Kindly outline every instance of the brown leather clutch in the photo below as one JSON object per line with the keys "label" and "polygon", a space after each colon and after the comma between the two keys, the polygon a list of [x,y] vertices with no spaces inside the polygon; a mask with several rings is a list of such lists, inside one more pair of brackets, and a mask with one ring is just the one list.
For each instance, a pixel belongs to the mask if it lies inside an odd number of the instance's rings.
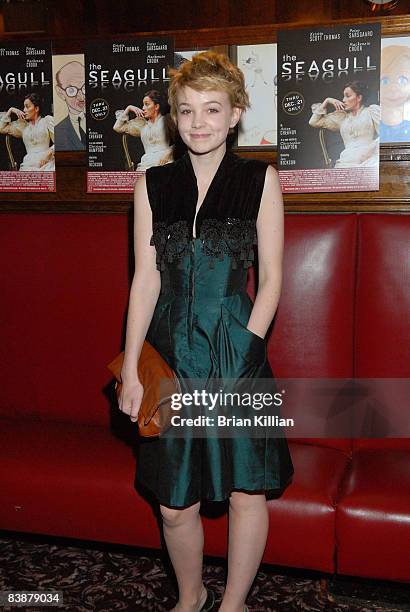
{"label": "brown leather clutch", "polygon": [[[175,413],[171,407],[171,394],[181,392],[180,383],[174,371],[153,346],[148,341],[144,340],[138,364],[138,377],[144,388],[144,392],[138,416],[139,435],[146,437],[152,437],[159,436],[167,430],[171,423],[171,417]],[[122,388],[121,371],[124,358],[124,350],[107,366],[117,379],[116,388],[117,401],[119,400]]]}

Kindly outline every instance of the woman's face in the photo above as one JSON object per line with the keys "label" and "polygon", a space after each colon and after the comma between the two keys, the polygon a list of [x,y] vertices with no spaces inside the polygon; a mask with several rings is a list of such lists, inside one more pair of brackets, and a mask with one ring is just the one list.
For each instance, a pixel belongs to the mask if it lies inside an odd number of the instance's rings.
{"label": "woman's face", "polygon": [[27,122],[28,122],[36,120],[39,115],[39,107],[34,105],[32,101],[29,99],[25,99],[23,109],[24,107],[25,118]]}
{"label": "woman's face", "polygon": [[395,61],[394,65],[390,67],[388,71],[381,71],[381,85],[380,90],[381,102],[387,103],[391,105],[403,105],[410,97],[410,63],[408,57],[400,57]]}
{"label": "woman's face", "polygon": [[349,112],[360,109],[362,102],[362,95],[357,94],[354,90],[347,86],[344,90],[343,104],[345,105],[344,110],[347,112]]}
{"label": "woman's face", "polygon": [[155,103],[154,102],[149,96],[145,96],[143,99],[143,110],[145,119],[150,120],[156,118],[159,114],[160,105]]}
{"label": "woman's face", "polygon": [[239,121],[241,113],[240,109],[232,107],[228,93],[224,91],[215,90],[205,91],[197,91],[187,86],[177,90],[177,121],[178,129],[182,139],[191,151],[198,154],[205,154],[225,146],[227,136],[230,128],[234,127]]}

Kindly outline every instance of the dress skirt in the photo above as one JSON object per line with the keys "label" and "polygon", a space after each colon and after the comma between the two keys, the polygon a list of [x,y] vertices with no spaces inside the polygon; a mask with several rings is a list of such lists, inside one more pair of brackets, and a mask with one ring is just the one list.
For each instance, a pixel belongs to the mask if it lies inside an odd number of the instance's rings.
{"label": "dress skirt", "polygon": [[[199,238],[192,238],[189,245],[189,256],[184,258],[181,265],[168,266],[162,273],[162,288],[146,337],[175,371],[184,390],[186,380],[241,379],[245,387],[252,388],[252,380],[269,378],[274,388],[273,374],[267,358],[266,340],[246,328],[254,304],[246,291],[247,269],[232,267],[230,257],[225,257],[209,267],[209,258],[204,252]],[[193,427],[182,436],[164,436],[148,439],[140,438],[137,469],[137,480],[150,490],[161,504],[173,507],[185,507],[202,500],[224,501],[235,490],[254,492],[281,491],[289,482],[294,471],[286,437],[273,437],[266,427],[262,436],[197,436]]]}

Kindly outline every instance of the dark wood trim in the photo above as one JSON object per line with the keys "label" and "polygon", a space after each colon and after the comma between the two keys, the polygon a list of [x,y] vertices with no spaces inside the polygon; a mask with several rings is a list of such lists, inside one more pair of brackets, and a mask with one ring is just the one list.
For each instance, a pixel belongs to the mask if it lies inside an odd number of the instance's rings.
{"label": "dark wood trim", "polygon": [[[372,192],[317,193],[313,194],[285,194],[285,211],[292,212],[410,212],[410,149],[404,146],[392,149],[390,145],[382,148],[380,171],[380,190]],[[0,193],[0,212],[86,213],[128,213],[132,207],[132,194],[86,194],[86,156],[83,152],[56,153],[57,171],[57,192],[42,194]],[[278,29],[294,29],[313,24],[299,23],[281,23],[252,26],[238,26],[226,28],[208,28],[192,30],[175,30],[154,32],[156,36],[172,36],[175,40],[175,48],[180,50],[225,45],[252,44],[275,42]],[[387,17],[374,17],[341,19],[336,22],[322,21],[319,25],[382,22],[382,36],[406,35],[410,34],[410,14]],[[53,53],[70,53],[83,52],[86,39],[103,39],[106,35],[92,35],[88,37],[58,38],[53,39]],[[240,151],[240,156],[264,159],[276,165],[276,151]],[[153,32],[131,32],[117,36],[123,38],[138,36],[150,36]],[[17,40],[25,36],[17,34],[2,39]],[[33,38],[46,39],[47,35],[33,36]],[[395,161],[389,161],[394,153]]]}
{"label": "dark wood trim", "polygon": [[[277,30],[297,29],[314,25],[310,23],[272,23],[264,25],[246,26],[235,26],[220,28],[210,28],[155,31],[155,36],[172,36],[175,41],[175,48],[180,50],[223,45],[253,44],[275,42]],[[352,23],[382,23],[382,35],[408,35],[410,31],[410,14],[405,15],[358,18],[348,18],[335,21],[324,20],[314,24],[324,26],[340,25]],[[105,34],[93,34],[81,37],[57,37],[50,35],[37,35],[33,33],[32,39],[53,39],[53,52],[57,54],[64,53],[80,53],[84,51],[85,40],[92,40],[107,39]],[[138,36],[152,36],[153,32],[146,31],[140,32],[134,31],[117,35],[113,34],[109,38],[124,38]],[[21,33],[1,35],[1,40],[18,40],[28,35]]]}
{"label": "dark wood trim", "polygon": [[[75,164],[75,157],[71,165],[57,165],[57,193],[0,193],[0,212],[87,213],[127,213],[133,206],[133,194],[89,194],[85,193],[86,183],[86,169],[83,163]],[[382,162],[380,166],[380,191],[297,194],[284,194],[285,210],[297,212],[347,212],[351,211],[376,212],[410,212],[410,161],[399,161],[395,162]],[[240,152],[241,156],[262,159],[275,165],[276,152],[268,151],[258,151],[256,152]],[[77,188],[80,183],[82,188]]]}

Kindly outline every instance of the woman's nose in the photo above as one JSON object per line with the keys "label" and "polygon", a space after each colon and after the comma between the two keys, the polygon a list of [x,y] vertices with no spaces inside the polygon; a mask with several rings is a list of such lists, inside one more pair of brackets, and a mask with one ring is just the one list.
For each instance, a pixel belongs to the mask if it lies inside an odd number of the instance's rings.
{"label": "woman's nose", "polygon": [[200,113],[192,113],[192,127],[200,127],[203,123],[202,114]]}

